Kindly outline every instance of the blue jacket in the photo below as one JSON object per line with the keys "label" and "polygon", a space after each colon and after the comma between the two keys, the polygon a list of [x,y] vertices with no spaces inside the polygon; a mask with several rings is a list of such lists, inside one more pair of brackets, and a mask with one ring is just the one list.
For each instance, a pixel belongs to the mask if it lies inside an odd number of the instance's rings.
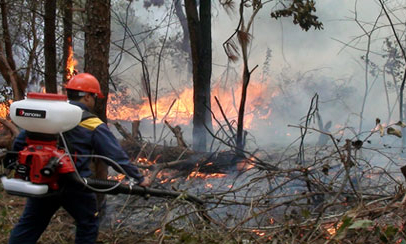
{"label": "blue jacket", "polygon": [[[91,171],[89,167],[92,159],[88,157],[77,157],[74,155],[101,155],[110,158],[119,164],[129,176],[140,182],[144,180],[143,176],[138,169],[138,168],[130,163],[128,155],[122,149],[117,140],[109,129],[107,125],[95,116],[93,117],[83,119],[80,124],[71,130],[63,133],[70,149],[71,154],[79,173],[83,177],[88,177],[91,175]],[[23,130],[15,140],[13,146],[13,150],[16,151],[22,150],[26,144],[26,132]],[[84,110],[88,111],[88,109],[83,103],[71,101],[70,103],[80,107]],[[105,162],[109,165],[114,166],[109,162]]]}

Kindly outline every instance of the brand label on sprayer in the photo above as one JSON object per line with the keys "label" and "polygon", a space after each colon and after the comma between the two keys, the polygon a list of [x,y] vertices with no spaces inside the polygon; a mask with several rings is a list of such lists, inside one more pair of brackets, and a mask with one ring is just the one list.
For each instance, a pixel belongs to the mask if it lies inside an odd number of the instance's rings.
{"label": "brand label on sprayer", "polygon": [[16,111],[16,116],[24,117],[35,118],[40,118],[42,119],[46,117],[46,111],[42,110],[25,109],[17,108]]}

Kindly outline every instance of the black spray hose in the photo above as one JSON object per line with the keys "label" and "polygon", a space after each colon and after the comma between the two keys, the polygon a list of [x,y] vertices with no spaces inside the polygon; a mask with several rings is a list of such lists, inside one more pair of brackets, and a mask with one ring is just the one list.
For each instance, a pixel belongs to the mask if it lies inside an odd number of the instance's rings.
{"label": "black spray hose", "polygon": [[167,197],[176,198],[182,195],[183,199],[192,202],[203,205],[204,201],[193,195],[186,193],[173,191],[154,189],[155,188],[144,187],[134,184],[120,183],[119,181],[87,178],[80,179],[76,174],[72,173],[70,174],[66,174],[66,177],[69,182],[79,186],[84,187],[84,190],[91,190],[83,184],[102,190],[104,194],[120,194],[138,195],[146,197],[150,196],[161,197]]}

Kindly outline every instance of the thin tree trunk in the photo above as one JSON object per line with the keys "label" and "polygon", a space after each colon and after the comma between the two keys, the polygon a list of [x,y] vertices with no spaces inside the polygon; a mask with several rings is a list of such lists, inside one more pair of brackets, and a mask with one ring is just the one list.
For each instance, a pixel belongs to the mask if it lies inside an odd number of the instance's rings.
{"label": "thin tree trunk", "polygon": [[46,92],[51,93],[57,93],[57,83],[56,54],[55,27],[56,28],[55,24],[56,16],[56,0],[45,0],[44,3],[45,14],[44,19],[44,43],[45,49],[44,47],[45,65],[45,84]]}
{"label": "thin tree trunk", "polygon": [[7,0],[1,0],[0,3],[1,14],[2,24],[2,31],[5,49],[3,49],[3,43],[0,43],[0,72],[5,80],[6,80],[7,84],[11,86],[13,90],[13,96],[14,100],[20,100],[24,98],[24,94],[27,83],[17,72],[15,62],[13,57],[12,44],[8,24],[8,17]]}
{"label": "thin tree trunk", "polygon": [[8,24],[8,13],[7,4],[5,0],[3,0],[1,1],[2,21],[3,32],[4,38],[5,50],[7,58],[8,63],[11,69],[15,71],[16,67],[13,57],[12,44],[11,40],[10,35]]}
{"label": "thin tree trunk", "polygon": [[64,0],[63,9],[64,14],[63,23],[64,32],[63,43],[63,69],[64,67],[63,74],[63,84],[66,84],[70,77],[70,72],[68,68],[68,64],[74,60],[72,60],[73,50],[73,40],[72,27],[73,13],[72,15],[73,0]]}
{"label": "thin tree trunk", "polygon": [[[202,38],[201,59],[202,61],[200,62],[202,74],[203,92],[204,94],[203,107],[201,108],[204,112],[204,119],[206,139],[208,140],[212,138],[211,137],[207,130],[213,131],[212,123],[211,108],[211,84],[212,62],[212,45],[211,22],[211,1],[200,1],[200,17]],[[206,151],[206,145],[204,145],[204,151]]]}
{"label": "thin tree trunk", "polygon": [[244,120],[245,106],[247,94],[247,90],[250,79],[250,73],[248,69],[248,64],[244,61],[243,80],[242,91],[240,104],[238,112],[237,136],[236,142],[237,146],[237,150],[239,151],[244,149],[244,145],[243,130]]}
{"label": "thin tree trunk", "polygon": [[245,103],[246,103],[247,91],[250,80],[251,74],[258,66],[258,65],[254,67],[252,71],[249,70],[248,63],[248,46],[250,41],[250,37],[249,32],[256,15],[261,8],[259,7],[255,9],[247,24],[245,24],[244,17],[244,1],[241,1],[240,6],[240,22],[238,30],[237,35],[241,49],[243,61],[242,91],[240,104],[238,112],[237,135],[236,141],[237,149],[237,153],[241,153],[244,148],[245,144],[244,131],[243,129],[244,125]]}
{"label": "thin tree trunk", "polygon": [[190,39],[188,27],[187,19],[184,12],[183,11],[181,2],[183,2],[180,0],[176,0],[175,5],[175,13],[178,18],[180,22],[181,28],[182,26],[183,36],[181,48],[184,52],[186,52],[191,56],[190,52],[191,52],[190,48],[190,44],[189,39]]}
{"label": "thin tree trunk", "polygon": [[192,57],[190,45],[190,37],[188,27],[187,19],[184,12],[183,13],[182,2],[181,0],[176,0],[175,5],[175,13],[179,20],[182,28],[183,33],[183,37],[182,42],[180,47],[181,49],[182,50],[188,54],[187,65],[187,80],[191,80],[191,75],[193,72],[193,68],[191,60],[192,60]]}

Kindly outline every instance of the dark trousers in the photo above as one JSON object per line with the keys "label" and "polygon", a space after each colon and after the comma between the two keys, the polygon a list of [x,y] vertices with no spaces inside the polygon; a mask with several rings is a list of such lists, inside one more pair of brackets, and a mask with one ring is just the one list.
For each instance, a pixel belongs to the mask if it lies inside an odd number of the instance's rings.
{"label": "dark trousers", "polygon": [[94,193],[88,193],[71,189],[67,189],[57,196],[51,196],[43,198],[28,198],[24,211],[19,221],[11,232],[9,240],[9,244],[25,244],[36,243],[47,226],[54,213],[62,206],[76,221],[76,234],[75,243],[79,244],[90,243],[95,243],[97,237],[99,225],[96,198]]}

